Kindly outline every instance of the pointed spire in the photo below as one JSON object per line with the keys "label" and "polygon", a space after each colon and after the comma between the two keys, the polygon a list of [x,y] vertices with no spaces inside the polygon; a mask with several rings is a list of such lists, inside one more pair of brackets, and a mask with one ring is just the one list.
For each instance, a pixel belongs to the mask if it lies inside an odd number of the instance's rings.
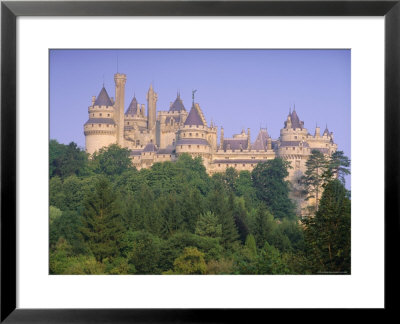
{"label": "pointed spire", "polygon": [[101,90],[94,103],[94,105],[99,106],[111,106],[113,105],[109,96],[104,86],[103,86]]}

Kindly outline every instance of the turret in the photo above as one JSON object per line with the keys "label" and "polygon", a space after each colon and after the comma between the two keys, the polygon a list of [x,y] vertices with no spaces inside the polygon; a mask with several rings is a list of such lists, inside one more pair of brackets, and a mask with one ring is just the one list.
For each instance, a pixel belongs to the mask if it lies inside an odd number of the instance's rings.
{"label": "turret", "polygon": [[316,124],[315,132],[314,136],[317,138],[321,137],[320,136],[320,127],[317,125]]}
{"label": "turret", "polygon": [[114,118],[117,126],[117,142],[120,146],[124,146],[124,107],[125,91],[126,75],[124,74],[117,73],[114,75],[115,87],[115,105],[114,103],[115,110],[115,114]]}
{"label": "turret", "polygon": [[267,142],[267,150],[272,150],[272,141],[270,137],[268,137]]}
{"label": "turret", "polygon": [[247,142],[247,146],[249,150],[251,149],[251,145],[250,132],[250,128],[248,128],[247,131],[247,135],[248,137]]}
{"label": "turret", "polygon": [[153,90],[153,86],[151,84],[146,97],[148,106],[148,117],[147,115],[148,121],[148,130],[153,131],[155,130],[156,120],[156,103],[158,99],[158,97],[157,93]]}
{"label": "turret", "polygon": [[85,144],[87,153],[92,154],[100,149],[116,142],[116,134],[117,126],[115,122],[114,109],[113,104],[104,86],[97,97],[92,97],[91,104],[88,109],[89,118],[84,125]]}

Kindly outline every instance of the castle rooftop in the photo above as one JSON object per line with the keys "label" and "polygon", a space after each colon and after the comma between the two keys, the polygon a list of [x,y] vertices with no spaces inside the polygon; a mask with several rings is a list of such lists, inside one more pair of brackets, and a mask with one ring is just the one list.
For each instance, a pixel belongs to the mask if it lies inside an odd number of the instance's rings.
{"label": "castle rooftop", "polygon": [[94,105],[97,106],[113,106],[113,104],[104,86],[103,86],[100,92],[95,101]]}
{"label": "castle rooftop", "polygon": [[186,110],[180,97],[180,95],[178,92],[177,97],[174,102],[171,106],[169,110],[169,111],[173,112],[175,111],[179,112],[182,111],[186,111]]}
{"label": "castle rooftop", "polygon": [[189,125],[196,126],[194,125],[206,126],[202,119],[201,114],[197,105],[193,104],[193,105],[185,122],[184,125],[188,126]]}
{"label": "castle rooftop", "polygon": [[134,96],[126,112],[125,111],[125,115],[136,115],[137,113],[137,109],[138,103],[136,98],[135,95]]}

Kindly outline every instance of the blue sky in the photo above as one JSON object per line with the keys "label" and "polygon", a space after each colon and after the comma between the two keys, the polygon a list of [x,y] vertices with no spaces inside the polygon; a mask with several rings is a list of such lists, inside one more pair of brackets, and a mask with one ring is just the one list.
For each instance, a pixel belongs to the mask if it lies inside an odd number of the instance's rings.
{"label": "blue sky", "polygon": [[97,96],[101,89],[103,82],[110,96],[115,97],[113,74],[118,71],[127,74],[125,105],[128,106],[134,94],[140,103],[146,104],[146,93],[151,83],[158,94],[157,110],[168,110],[170,102],[175,100],[178,90],[188,111],[191,106],[191,90],[197,89],[195,101],[199,103],[208,123],[212,120],[218,126],[224,126],[225,137],[230,137],[244,129],[250,128],[253,142],[261,126],[267,127],[270,135],[276,139],[290,108],[295,104],[297,113],[311,134],[313,134],[317,123],[323,133],[326,123],[330,131],[334,132],[335,141],[347,156],[351,157],[350,147],[351,79],[351,50],[50,50],[50,137],[66,144],[73,141],[83,148],[84,142],[83,125],[88,118],[87,110],[93,95]]}

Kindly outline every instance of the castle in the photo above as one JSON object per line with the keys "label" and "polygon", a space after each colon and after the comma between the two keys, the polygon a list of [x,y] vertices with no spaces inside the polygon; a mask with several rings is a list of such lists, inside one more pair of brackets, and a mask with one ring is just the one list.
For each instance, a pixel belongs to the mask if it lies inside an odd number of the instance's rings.
{"label": "castle", "polygon": [[147,112],[144,104],[139,104],[134,96],[125,112],[125,99],[126,74],[115,73],[114,77],[115,85],[115,98],[110,98],[104,86],[97,97],[92,97],[92,104],[88,107],[89,119],[84,125],[84,131],[86,143],[86,151],[91,154],[103,147],[115,143],[130,150],[132,162],[137,169],[146,168],[157,162],[174,161],[180,154],[187,153],[194,157],[201,156],[206,169],[210,175],[222,171],[231,166],[238,171],[246,170],[251,171],[259,162],[280,157],[290,162],[292,167],[289,171],[288,179],[292,184],[296,184],[306,169],[306,162],[312,150],[318,150],[329,156],[338,149],[334,142],[333,133],[326,128],[321,136],[320,128],[316,127],[313,136],[304,126],[304,122],[300,120],[295,109],[289,111],[278,139],[272,139],[266,129],[260,129],[255,142],[251,143],[249,129],[226,139],[221,126],[219,141],[217,139],[217,127],[212,123],[208,124],[198,103],[193,102],[188,113],[178,93],[174,102],[170,106],[168,110],[157,112],[157,104],[158,96],[151,84],[147,94]]}

